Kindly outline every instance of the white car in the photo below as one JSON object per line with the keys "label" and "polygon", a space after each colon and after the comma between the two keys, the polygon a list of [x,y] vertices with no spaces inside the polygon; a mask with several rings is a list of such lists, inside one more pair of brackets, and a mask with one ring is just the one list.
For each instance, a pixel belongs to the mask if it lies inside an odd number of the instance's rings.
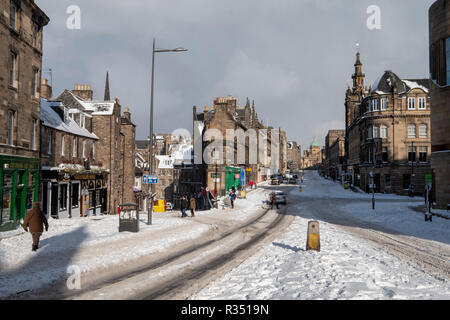
{"label": "white car", "polygon": [[[277,199],[277,201],[275,201],[279,204],[283,204],[286,205],[287,203],[287,194],[281,191],[276,191]],[[274,192],[270,193],[269,198],[270,204],[272,201],[272,199],[273,193]]]}

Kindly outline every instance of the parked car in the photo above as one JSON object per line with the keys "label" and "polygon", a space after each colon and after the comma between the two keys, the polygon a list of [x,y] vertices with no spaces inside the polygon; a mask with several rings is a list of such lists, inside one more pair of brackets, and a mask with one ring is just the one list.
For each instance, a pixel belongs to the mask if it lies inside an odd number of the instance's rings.
{"label": "parked car", "polygon": [[274,177],[271,181],[271,185],[279,185],[280,183],[279,179],[275,178]]}
{"label": "parked car", "polygon": [[297,180],[294,178],[290,178],[288,183],[291,184],[297,184]]}
{"label": "parked car", "polygon": [[[277,202],[278,204],[282,204],[286,205],[287,203],[287,194],[281,191],[278,191],[276,192],[277,196]],[[273,191],[269,196],[269,200],[271,201],[273,195]]]}

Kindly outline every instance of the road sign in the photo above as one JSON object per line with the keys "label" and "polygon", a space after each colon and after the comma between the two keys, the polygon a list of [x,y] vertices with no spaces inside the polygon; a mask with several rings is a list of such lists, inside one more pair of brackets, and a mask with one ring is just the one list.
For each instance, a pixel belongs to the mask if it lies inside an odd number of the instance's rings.
{"label": "road sign", "polygon": [[146,184],[157,184],[158,182],[158,176],[154,175],[144,175],[143,178],[143,183]]}

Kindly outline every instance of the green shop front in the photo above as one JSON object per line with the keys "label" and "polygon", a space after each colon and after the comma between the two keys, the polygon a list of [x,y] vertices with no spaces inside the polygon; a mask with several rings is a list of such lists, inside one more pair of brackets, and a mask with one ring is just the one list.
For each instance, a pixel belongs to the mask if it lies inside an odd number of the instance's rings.
{"label": "green shop front", "polygon": [[34,202],[38,201],[39,183],[39,159],[28,158],[12,156],[0,155],[0,198],[2,202],[0,208],[0,232],[15,229],[21,223],[25,217],[27,210],[31,209]]}
{"label": "green shop front", "polygon": [[225,190],[226,192],[230,191],[234,186],[237,190],[237,188],[240,184],[241,174],[241,168],[239,167],[225,167]]}

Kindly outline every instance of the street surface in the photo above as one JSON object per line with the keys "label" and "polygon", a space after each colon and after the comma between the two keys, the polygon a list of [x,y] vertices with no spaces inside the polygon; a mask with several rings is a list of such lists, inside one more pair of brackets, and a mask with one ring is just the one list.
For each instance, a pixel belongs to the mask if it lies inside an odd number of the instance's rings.
{"label": "street surface", "polygon": [[[435,217],[432,223],[425,223],[423,215],[410,208],[423,204],[423,198],[411,198],[392,195],[376,195],[376,210],[372,211],[370,195],[344,190],[340,184],[321,178],[316,172],[307,172],[302,194],[297,190],[291,191],[287,213],[295,216],[294,221],[283,235],[262,248],[253,257],[191,297],[191,299],[450,299],[450,228],[449,221]],[[305,251],[307,223],[312,220],[320,221],[321,252]]]}

